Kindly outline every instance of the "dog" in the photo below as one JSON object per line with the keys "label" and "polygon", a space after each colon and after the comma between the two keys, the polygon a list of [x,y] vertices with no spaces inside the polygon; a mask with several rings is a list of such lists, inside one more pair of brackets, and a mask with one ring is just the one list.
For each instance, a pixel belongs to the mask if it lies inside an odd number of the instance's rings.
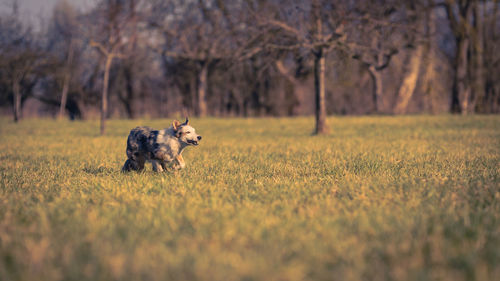
{"label": "dog", "polygon": [[155,130],[149,127],[137,127],[131,130],[127,140],[127,146],[126,153],[128,158],[124,164],[122,170],[124,172],[133,171],[143,171],[146,160],[152,162],[153,171],[160,172],[166,170],[171,166],[174,170],[185,169],[185,163],[181,154],[187,146],[197,146],[202,138],[202,136],[198,135],[193,127],[189,125],[189,121],[187,117],[185,122],[181,124],[178,120],[174,120],[170,127],[162,130]]}

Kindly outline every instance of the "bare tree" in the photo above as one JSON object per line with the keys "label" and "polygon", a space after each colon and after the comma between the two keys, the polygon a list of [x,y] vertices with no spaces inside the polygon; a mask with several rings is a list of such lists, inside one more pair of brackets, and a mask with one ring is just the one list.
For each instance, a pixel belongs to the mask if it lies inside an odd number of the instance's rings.
{"label": "bare tree", "polygon": [[436,72],[437,58],[435,54],[436,50],[436,13],[433,0],[429,0],[423,21],[425,32],[424,37],[422,62],[421,63],[423,67],[422,81],[422,88],[423,94],[426,98],[426,102],[425,109],[433,113],[436,111],[436,85],[439,81],[436,81]]}
{"label": "bare tree", "polygon": [[388,112],[387,103],[387,94],[384,85],[383,72],[390,64],[392,57],[397,54],[406,46],[408,41],[407,34],[413,32],[405,22],[408,20],[404,12],[406,7],[403,3],[396,1],[383,1],[380,3],[376,1],[359,2],[353,17],[350,31],[353,35],[347,45],[349,53],[353,53],[353,58],[359,60],[365,67],[372,79],[373,89],[372,87],[373,112],[376,113]]}
{"label": "bare tree", "polygon": [[[394,107],[393,112],[397,114],[405,114],[411,99],[416,91],[417,83],[420,78],[421,66],[423,59],[425,53],[431,51],[425,48],[430,46],[429,44],[425,45],[424,43],[426,39],[429,40],[431,39],[424,36],[430,33],[426,30],[430,25],[429,23],[431,19],[433,11],[433,7],[432,0],[429,4],[424,1],[417,3],[413,1],[407,1],[405,9],[406,19],[406,28],[405,28],[408,38],[408,44],[409,48],[405,48],[408,52],[408,57],[405,62],[406,68],[403,78],[398,90]],[[419,16],[418,11],[424,10],[424,16]]]}
{"label": "bare tree", "polygon": [[70,86],[74,74],[75,68],[73,64],[75,60],[75,56],[78,57],[81,50],[79,36],[80,34],[78,17],[79,15],[73,6],[65,0],[60,0],[54,7],[52,16],[49,22],[48,28],[44,36],[46,43],[47,52],[51,54],[54,60],[52,69],[49,69],[44,78],[51,79],[56,84],[54,89],[50,89],[51,92],[60,91],[60,96],[56,98],[54,93],[44,97],[44,101],[51,100],[50,103],[55,105],[55,98],[60,99],[57,103],[59,110],[57,115],[58,119],[62,119],[65,115],[67,108],[68,95],[70,91]]}
{"label": "bare tree", "polygon": [[[101,120],[100,131],[101,135],[105,135],[108,104],[108,94],[110,70],[112,63],[115,58],[123,58],[124,56],[120,51],[123,46],[126,45],[127,41],[126,35],[130,24],[135,22],[131,16],[134,13],[127,13],[127,8],[135,9],[136,2],[132,0],[131,6],[126,6],[124,1],[116,0],[108,0],[100,4],[100,13],[99,18],[103,24],[105,37],[96,35],[94,35],[90,42],[90,45],[98,50],[104,59],[104,73],[102,90],[101,111]],[[103,32],[98,27],[97,32]],[[95,38],[100,37],[100,40]]]}
{"label": "bare tree", "polygon": [[484,73],[485,85],[485,95],[477,102],[481,104],[482,99],[482,105],[479,111],[490,113],[496,113],[500,112],[500,82],[498,78],[498,74],[500,70],[500,52],[498,52],[498,46],[500,46],[500,42],[499,25],[498,21],[500,18],[498,14],[500,8],[500,4],[498,0],[491,1],[487,1],[483,6],[482,12],[484,20],[483,28],[484,52],[485,69]]}
{"label": "bare tree", "polygon": [[[176,3],[175,9],[181,10],[180,14],[170,10],[173,7],[166,3],[161,1],[152,7],[156,12],[155,17],[151,24],[160,30],[164,37],[164,44],[161,48],[162,55],[177,60],[192,61],[196,74],[196,114],[202,117],[207,115],[207,101],[206,101],[208,82],[208,71],[210,66],[217,63],[223,59],[227,42],[224,40],[227,36],[226,29],[221,26],[221,22],[220,13],[208,8],[206,1],[181,2]],[[171,19],[164,17],[164,13],[171,15]]]}
{"label": "bare tree", "polygon": [[129,3],[129,19],[131,23],[131,33],[130,40],[127,46],[126,52],[128,55],[124,60],[124,64],[123,70],[125,81],[125,95],[119,95],[119,97],[126,109],[127,114],[129,118],[134,118],[135,116],[134,106],[133,103],[136,95],[135,92],[134,82],[136,66],[139,62],[134,58],[141,58],[137,51],[138,51],[137,40],[138,34],[137,26],[138,18],[135,1],[131,0]]}
{"label": "bare tree", "polygon": [[[336,7],[342,5],[333,1],[324,2],[319,0],[312,0],[310,4],[296,3],[292,1],[285,6],[288,8],[281,11],[277,6],[270,5],[259,7],[258,3],[253,5],[265,11],[255,11],[256,16],[260,25],[270,29],[272,33],[267,46],[272,49],[289,51],[298,50],[305,50],[313,55],[314,61],[314,69],[315,127],[314,134],[324,134],[328,133],[329,129],[326,122],[325,80],[326,62],[326,55],[338,42],[345,39],[343,32],[344,11]],[[309,22],[309,25],[303,25],[304,21]]]}
{"label": "bare tree", "polygon": [[471,93],[471,89],[470,80],[468,76],[469,61],[468,56],[470,45],[470,23],[473,15],[471,0],[446,0],[444,3],[450,26],[455,38],[456,46],[456,50],[453,64],[455,70],[453,80],[453,86],[451,100],[451,112],[458,113],[467,114],[469,110],[469,105]]}
{"label": "bare tree", "polygon": [[[197,0],[199,1],[180,1],[168,2],[160,1],[152,5],[154,15],[149,23],[163,35],[163,45],[157,49],[161,49],[160,53],[165,57],[182,62],[192,62],[184,65],[192,65],[196,74],[195,86],[196,90],[196,114],[203,117],[208,114],[207,98],[209,87],[209,71],[221,63],[232,61],[241,61],[255,55],[262,48],[255,46],[259,35],[254,35],[248,22],[234,20],[239,16],[245,16],[240,4],[227,1]],[[236,25],[246,25],[243,32],[250,35],[245,38],[241,37],[242,29],[237,30]]]}
{"label": "bare tree", "polygon": [[58,116],[59,120],[63,118],[66,107],[67,102],[67,98],[69,87],[71,76],[71,68],[73,60],[74,52],[74,42],[72,41],[69,43],[67,59],[65,68],[65,72],[64,76],[63,85],[61,96],[60,106]]}
{"label": "bare tree", "polygon": [[374,113],[380,113],[385,106],[383,100],[384,102],[384,92],[382,71],[388,67],[391,60],[392,56],[398,53],[397,49],[390,49],[386,50],[382,48],[380,44],[375,43],[370,50],[370,54],[366,56],[366,52],[362,53],[362,55],[356,54],[352,57],[361,61],[368,71],[372,79],[373,83],[372,97],[374,106]]}
{"label": "bare tree", "polygon": [[13,12],[10,17],[0,20],[0,27],[2,34],[0,41],[0,75],[5,93],[11,93],[13,109],[13,118],[16,123],[22,118],[22,104],[32,93],[32,91],[38,80],[39,74],[38,70],[43,64],[41,49],[35,44],[33,35],[30,28],[25,28],[19,19],[17,1],[14,1],[12,8]]}
{"label": "bare tree", "polygon": [[54,32],[57,32],[64,45],[63,49],[67,55],[66,56],[65,66],[63,68],[62,88],[58,118],[62,119],[65,113],[70,82],[72,74],[72,66],[75,53],[76,43],[76,35],[78,31],[77,14],[73,7],[66,1],[59,1],[54,10],[54,12],[52,20]]}
{"label": "bare tree", "polygon": [[[57,5],[46,29],[42,27],[42,33],[33,33],[16,19],[15,13],[0,17],[0,102],[13,108],[15,119],[19,120],[24,101],[33,97],[44,103],[39,109],[60,117],[68,112],[71,118],[93,113],[92,107],[100,107],[101,133],[105,133],[107,117],[111,115],[132,118],[146,114],[153,117],[188,111],[201,116],[277,116],[315,113],[315,134],[327,133],[326,113],[359,114],[372,112],[404,114],[409,111],[443,112],[448,110],[450,100],[453,110],[465,113],[480,112],[497,112],[500,108],[500,84],[496,74],[499,70],[498,0],[437,0],[413,1],[379,0],[357,1],[322,0],[245,0],[241,1],[219,0],[148,0],[99,0],[91,10],[79,12],[63,0]],[[435,27],[449,22],[451,29]],[[449,17],[440,16],[444,11]]]}
{"label": "bare tree", "polygon": [[93,41],[89,44],[93,47],[97,48],[104,57],[105,59],[104,73],[103,82],[102,92],[101,111],[101,120],[100,131],[101,135],[105,135],[106,127],[107,111],[108,107],[107,103],[108,101],[108,97],[109,77],[110,69],[113,59],[122,57],[122,55],[116,51],[116,47],[112,46],[108,49],[101,44]]}

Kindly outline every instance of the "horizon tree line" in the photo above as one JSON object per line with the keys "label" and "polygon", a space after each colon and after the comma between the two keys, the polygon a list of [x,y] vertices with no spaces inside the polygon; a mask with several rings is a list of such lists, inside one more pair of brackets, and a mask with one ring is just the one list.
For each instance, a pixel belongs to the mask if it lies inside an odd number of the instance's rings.
{"label": "horizon tree line", "polygon": [[500,109],[500,80],[496,74],[500,69],[498,0],[430,0],[418,1],[374,0],[364,1],[316,0],[305,1],[213,0],[102,0],[86,12],[78,10],[67,1],[59,1],[47,23],[37,32],[20,20],[17,1],[13,0],[11,13],[1,14],[0,21],[0,99],[3,106],[11,106],[14,122],[21,120],[24,103],[37,100],[39,114],[82,119],[100,112],[102,135],[106,131],[105,120],[111,117],[135,118],[140,116],[163,117],[170,115],[221,116],[282,116],[315,114],[315,134],[327,133],[326,115],[331,114],[392,114],[449,112],[462,114],[483,113],[498,113]]}

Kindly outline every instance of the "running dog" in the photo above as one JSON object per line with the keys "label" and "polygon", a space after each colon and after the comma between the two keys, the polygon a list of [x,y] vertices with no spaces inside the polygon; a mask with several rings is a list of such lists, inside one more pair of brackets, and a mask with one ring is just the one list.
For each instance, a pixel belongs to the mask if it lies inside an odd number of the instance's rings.
{"label": "running dog", "polygon": [[143,171],[146,160],[152,162],[153,171],[161,172],[171,166],[175,171],[185,167],[185,163],[181,154],[184,149],[190,145],[196,146],[203,137],[195,133],[195,129],[189,125],[189,121],[186,117],[186,121],[182,124],[175,119],[170,127],[162,130],[155,130],[149,127],[137,127],[131,130],[127,140],[127,146],[126,153],[128,158],[121,171],[126,172],[133,170],[138,171]]}

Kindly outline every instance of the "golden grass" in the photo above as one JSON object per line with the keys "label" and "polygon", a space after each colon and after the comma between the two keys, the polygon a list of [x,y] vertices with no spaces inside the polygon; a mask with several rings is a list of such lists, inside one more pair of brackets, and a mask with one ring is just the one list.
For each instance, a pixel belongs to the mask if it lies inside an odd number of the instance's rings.
{"label": "golden grass", "polygon": [[329,136],[311,136],[312,118],[274,119],[196,119],[191,121],[203,138],[202,145],[185,150],[186,169],[176,173],[154,174],[149,165],[145,173],[120,174],[120,169],[125,159],[125,142],[129,130],[139,124],[160,128],[168,126],[172,120],[109,121],[108,136],[98,136],[98,122],[57,122],[50,120],[26,120],[16,124],[0,118],[0,280],[337,280],[494,280],[500,276],[500,116],[409,116],[404,117],[340,117],[328,119],[333,131]]}

